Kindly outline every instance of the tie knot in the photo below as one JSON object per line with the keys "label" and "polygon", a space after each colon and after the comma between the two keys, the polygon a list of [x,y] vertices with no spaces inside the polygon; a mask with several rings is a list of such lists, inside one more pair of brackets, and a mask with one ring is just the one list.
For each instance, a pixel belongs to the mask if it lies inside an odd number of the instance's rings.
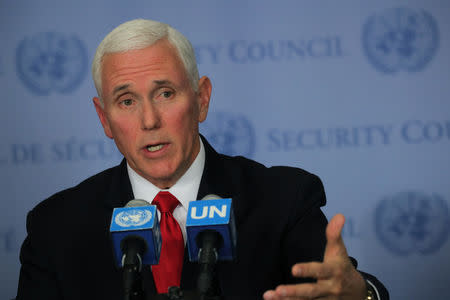
{"label": "tie knot", "polygon": [[152,204],[156,205],[161,213],[166,213],[168,212],[173,213],[174,209],[178,206],[179,202],[177,198],[169,192],[167,191],[160,191],[155,197],[152,202]]}

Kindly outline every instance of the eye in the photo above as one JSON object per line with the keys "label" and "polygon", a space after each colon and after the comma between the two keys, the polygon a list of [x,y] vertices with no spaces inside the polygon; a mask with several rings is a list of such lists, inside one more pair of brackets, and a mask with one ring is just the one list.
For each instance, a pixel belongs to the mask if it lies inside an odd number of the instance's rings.
{"label": "eye", "polygon": [[172,97],[173,93],[170,91],[165,91],[160,94],[165,98],[170,98],[171,95]]}
{"label": "eye", "polygon": [[174,92],[172,89],[164,88],[163,89],[159,89],[161,90],[157,93],[157,99],[161,100],[165,100],[173,98],[175,93]]}
{"label": "eye", "polygon": [[120,103],[125,106],[131,106],[133,104],[133,100],[131,99],[124,99],[126,100],[122,100]]}
{"label": "eye", "polygon": [[171,91],[163,91],[161,94],[162,97],[167,99],[171,97],[173,94],[173,92]]}

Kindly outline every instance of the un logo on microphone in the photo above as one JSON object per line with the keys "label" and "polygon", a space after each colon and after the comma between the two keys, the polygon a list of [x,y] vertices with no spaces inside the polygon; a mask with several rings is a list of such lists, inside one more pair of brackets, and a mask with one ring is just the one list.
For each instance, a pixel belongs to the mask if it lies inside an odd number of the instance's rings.
{"label": "un logo on microphone", "polygon": [[370,62],[380,71],[386,73],[394,73],[401,70],[409,72],[421,71],[431,61],[435,54],[439,45],[439,35],[437,23],[430,14],[422,10],[416,11],[406,8],[393,8],[372,16],[368,20],[364,26],[362,38],[363,47]]}
{"label": "un logo on microphone", "polygon": [[431,195],[427,195],[423,193],[414,191],[409,191],[400,193],[385,198],[381,201],[376,209],[375,216],[375,221],[376,235],[385,247],[393,253],[399,255],[406,255],[414,253],[418,253],[424,255],[436,252],[446,241],[448,237],[450,221],[447,202],[440,196],[435,194]]}
{"label": "un logo on microphone", "polygon": [[47,32],[28,37],[21,41],[17,49],[16,58],[17,71],[20,79],[29,90],[38,95],[49,95],[52,91],[62,93],[69,93],[79,86],[87,71],[87,53],[84,44],[74,35],[71,36],[53,32]]}
{"label": "un logo on microphone", "polygon": [[123,211],[117,214],[114,219],[115,223],[122,227],[136,227],[141,226],[145,224],[151,220],[152,216],[152,214],[150,210],[146,209],[130,209],[132,210]]}
{"label": "un logo on microphone", "polygon": [[232,156],[240,155],[250,157],[252,156],[255,150],[255,135],[253,127],[249,120],[243,114],[235,114],[227,112],[218,112],[214,113],[208,113],[208,119],[201,126],[201,132],[216,149],[218,152]]}

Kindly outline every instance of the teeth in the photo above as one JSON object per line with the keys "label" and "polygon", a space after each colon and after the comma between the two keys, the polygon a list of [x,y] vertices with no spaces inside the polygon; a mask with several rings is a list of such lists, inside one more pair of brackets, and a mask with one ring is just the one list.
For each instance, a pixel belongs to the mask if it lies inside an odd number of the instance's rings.
{"label": "teeth", "polygon": [[152,152],[160,150],[163,146],[161,143],[160,145],[150,146],[147,147],[147,150],[150,152]]}

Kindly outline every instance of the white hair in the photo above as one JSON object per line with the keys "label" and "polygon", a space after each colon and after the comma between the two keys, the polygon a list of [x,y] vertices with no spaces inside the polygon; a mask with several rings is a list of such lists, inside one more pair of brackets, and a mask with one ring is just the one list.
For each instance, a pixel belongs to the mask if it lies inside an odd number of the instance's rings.
{"label": "white hair", "polygon": [[166,38],[170,44],[174,46],[184,66],[192,87],[196,92],[198,89],[198,84],[199,76],[194,51],[192,46],[188,39],[178,31],[167,24],[151,20],[140,19],[136,19],[121,24],[109,33],[98,46],[92,64],[92,74],[95,86],[102,105],[103,105],[102,82],[102,63],[104,55],[108,53],[116,53],[142,49],[152,45],[161,39]]}

